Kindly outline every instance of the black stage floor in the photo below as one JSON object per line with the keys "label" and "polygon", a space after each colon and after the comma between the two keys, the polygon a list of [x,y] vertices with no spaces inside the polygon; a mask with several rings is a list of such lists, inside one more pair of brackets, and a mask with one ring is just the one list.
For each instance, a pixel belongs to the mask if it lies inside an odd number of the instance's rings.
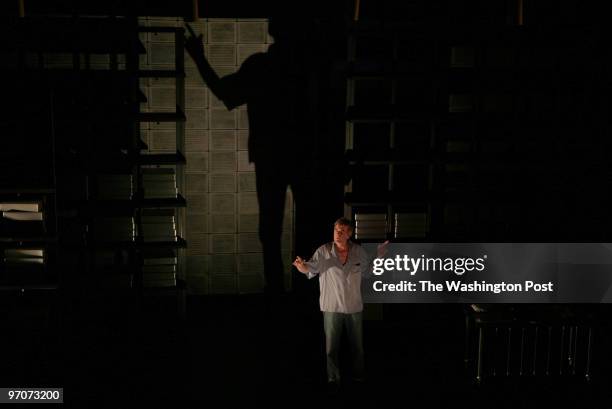
{"label": "black stage floor", "polygon": [[173,319],[173,305],[159,300],[151,301],[145,311],[136,312],[131,307],[110,297],[97,300],[97,309],[91,310],[77,303],[64,306],[60,332],[36,329],[6,330],[1,380],[6,387],[41,386],[64,387],[64,401],[72,407],[123,407],[137,403],[176,408],[233,407],[236,403],[249,407],[266,407],[276,402],[290,407],[453,408],[612,408],[611,378],[606,374],[610,341],[603,335],[596,338],[593,377],[589,383],[582,377],[511,377],[487,378],[478,386],[474,381],[474,372],[466,370],[464,364],[464,319],[461,305],[406,305],[385,311],[385,320],[364,321],[364,338],[368,379],[365,385],[358,387],[347,382],[336,396],[329,396],[325,387],[324,342],[321,317],[315,297],[291,295],[271,303],[261,296],[235,296],[191,298],[188,302],[186,321]]}

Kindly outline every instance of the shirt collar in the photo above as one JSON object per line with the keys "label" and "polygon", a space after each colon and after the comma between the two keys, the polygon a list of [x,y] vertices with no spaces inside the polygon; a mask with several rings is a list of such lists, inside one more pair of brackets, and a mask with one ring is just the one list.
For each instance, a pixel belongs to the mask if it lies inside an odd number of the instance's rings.
{"label": "shirt collar", "polygon": [[[332,241],[331,244],[331,254],[335,257],[337,258],[337,255],[335,249],[335,242]],[[348,245],[348,253],[350,254],[353,244],[351,240],[349,239],[347,243]]]}

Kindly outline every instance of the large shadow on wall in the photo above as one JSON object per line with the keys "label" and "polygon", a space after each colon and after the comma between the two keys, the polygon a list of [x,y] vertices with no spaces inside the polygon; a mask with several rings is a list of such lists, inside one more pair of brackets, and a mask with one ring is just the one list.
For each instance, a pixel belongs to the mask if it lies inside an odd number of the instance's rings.
{"label": "large shadow on wall", "polygon": [[259,208],[259,236],[262,243],[265,275],[265,293],[270,294],[279,294],[285,291],[283,260],[281,254],[281,241],[287,188],[290,187],[293,194],[296,223],[296,253],[309,253],[316,224],[303,222],[314,218],[315,204],[325,198],[320,197],[314,178],[315,171],[317,122],[319,108],[317,104],[320,75],[325,58],[316,49],[316,42],[311,41],[314,24],[312,19],[290,17],[282,13],[269,18],[269,33],[275,40],[266,52],[257,53],[246,59],[237,72],[220,78],[211,67],[205,55],[201,37],[192,36],[186,40],[185,47],[195,62],[204,81],[217,98],[231,111],[242,104],[247,104],[249,127],[248,149],[250,162],[255,163],[256,185]]}

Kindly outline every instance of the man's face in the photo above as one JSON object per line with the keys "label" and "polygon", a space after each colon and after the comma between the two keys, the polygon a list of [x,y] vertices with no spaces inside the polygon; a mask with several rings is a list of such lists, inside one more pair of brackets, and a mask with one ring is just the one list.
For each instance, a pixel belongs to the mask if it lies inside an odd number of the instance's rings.
{"label": "man's face", "polygon": [[351,227],[344,225],[336,224],[334,227],[334,242],[337,244],[341,245],[345,245],[349,239],[352,233],[352,231]]}

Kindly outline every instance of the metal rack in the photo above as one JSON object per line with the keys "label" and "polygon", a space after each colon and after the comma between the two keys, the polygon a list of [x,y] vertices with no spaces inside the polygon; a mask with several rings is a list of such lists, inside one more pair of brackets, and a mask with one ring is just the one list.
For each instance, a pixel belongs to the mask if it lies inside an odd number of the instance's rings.
{"label": "metal rack", "polygon": [[[176,285],[154,294],[176,296],[178,316],[184,314],[185,303],[184,210],[186,203],[183,195],[185,158],[184,153],[184,86],[183,35],[182,29],[162,27],[139,27],[137,17],[116,17],[47,16],[12,19],[3,28],[3,38],[19,39],[14,43],[4,45],[15,57],[14,68],[41,79],[52,90],[52,120],[48,127],[54,138],[52,174],[58,178],[50,197],[57,198],[57,206],[52,213],[61,231],[58,238],[66,273],[63,278],[65,285],[80,294],[114,292],[136,295],[138,299],[153,293],[142,288],[142,253],[147,249],[174,248],[177,252],[177,274]],[[140,33],[152,31],[170,32],[174,34],[175,66],[174,70],[140,70],[139,61],[146,50],[139,38]],[[140,89],[139,79],[151,77],[174,78],[176,91],[176,112],[141,112],[139,105],[147,99]],[[151,208],[176,208],[176,225],[177,239],[169,242],[146,242],[142,237],[140,219],[142,211]],[[176,150],[174,154],[146,154],[147,145],[140,137],[140,123],[147,121],[176,123]],[[143,195],[142,168],[153,166],[175,166],[177,198],[157,198]],[[96,234],[96,219],[104,216],[123,216],[134,221],[134,236],[119,240],[99,240]],[[110,174],[131,177],[131,195],[110,201],[99,194],[100,176]],[[95,271],[97,253],[101,249],[112,253],[113,280]],[[115,281],[122,283],[117,288]]]}

